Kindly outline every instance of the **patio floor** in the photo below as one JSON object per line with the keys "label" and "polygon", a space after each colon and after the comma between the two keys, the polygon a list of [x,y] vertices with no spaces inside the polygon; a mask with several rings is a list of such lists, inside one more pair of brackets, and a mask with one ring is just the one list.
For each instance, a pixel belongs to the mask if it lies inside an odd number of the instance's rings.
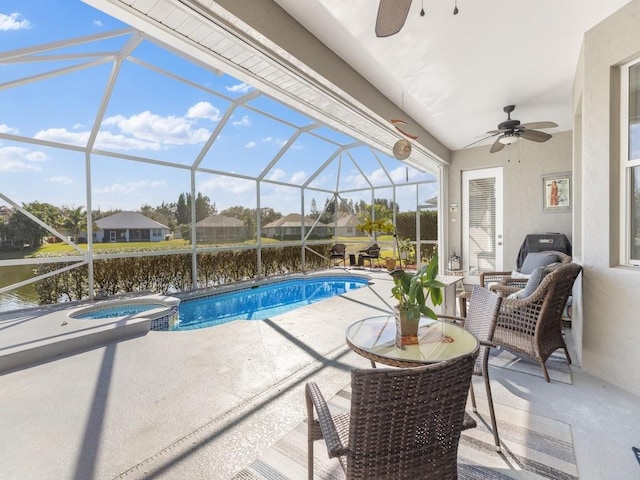
{"label": "patio floor", "polygon": [[[264,321],[240,321],[206,329],[177,332],[153,332],[3,375],[0,381],[0,479],[95,479],[134,478],[191,479],[229,479],[300,423],[305,413],[303,388],[306,381],[315,380],[329,397],[349,383],[349,370],[354,366],[368,368],[369,362],[350,351],[345,345],[344,330],[354,320],[390,311],[391,278],[384,272],[370,272],[373,285]],[[569,424],[572,433],[579,479],[588,480],[640,478],[640,468],[630,447],[640,445],[640,399],[583,372],[578,366],[571,366],[571,384],[555,381],[547,385],[541,377],[494,367],[491,372],[497,417],[501,414],[500,404]],[[479,398],[485,393],[481,378],[474,378]],[[12,327],[0,314],[0,332]]]}

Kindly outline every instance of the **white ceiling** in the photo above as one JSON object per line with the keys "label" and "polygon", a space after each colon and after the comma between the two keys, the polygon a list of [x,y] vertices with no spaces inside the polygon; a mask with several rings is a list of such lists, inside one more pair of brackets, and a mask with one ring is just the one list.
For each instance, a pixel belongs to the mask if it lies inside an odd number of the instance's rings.
{"label": "white ceiling", "polygon": [[[459,149],[482,138],[507,117],[502,109],[505,105],[516,104],[512,117],[523,122],[554,121],[559,128],[544,130],[549,133],[572,130],[572,85],[584,33],[630,0],[458,0],[459,15],[453,17],[454,0],[414,0],[404,28],[392,37],[376,38],[374,31],[378,2],[374,0],[275,0],[281,7],[354,68],[399,107],[450,149]],[[419,15],[422,4],[426,12],[424,18]]]}

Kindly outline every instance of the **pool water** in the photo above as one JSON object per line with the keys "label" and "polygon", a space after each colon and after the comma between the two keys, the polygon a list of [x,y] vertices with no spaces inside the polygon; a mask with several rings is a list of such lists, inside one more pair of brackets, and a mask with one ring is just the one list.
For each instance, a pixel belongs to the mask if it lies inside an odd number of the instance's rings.
{"label": "pool water", "polygon": [[158,304],[127,304],[107,308],[97,309],[81,314],[72,316],[73,318],[82,319],[100,319],[121,317],[134,315],[157,308],[166,308],[166,305]]}
{"label": "pool water", "polygon": [[179,307],[179,322],[171,330],[188,330],[209,327],[240,319],[251,320],[259,320],[268,318],[338,295],[366,286],[368,282],[366,278],[352,277],[331,277],[324,276],[311,278],[299,278],[200,298],[191,300],[183,300]]}

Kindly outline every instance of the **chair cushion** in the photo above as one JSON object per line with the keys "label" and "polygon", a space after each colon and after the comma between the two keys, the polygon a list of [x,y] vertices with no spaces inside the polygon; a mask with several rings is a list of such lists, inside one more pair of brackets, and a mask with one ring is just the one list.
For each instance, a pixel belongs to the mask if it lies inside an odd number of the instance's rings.
{"label": "chair cushion", "polygon": [[524,297],[524,289],[521,289],[507,296],[508,299],[520,299]]}
{"label": "chair cushion", "polygon": [[535,269],[539,267],[545,267],[548,265],[559,261],[559,257],[557,254],[550,252],[534,252],[527,255],[520,270],[520,273],[525,274],[532,274]]}
{"label": "chair cushion", "polygon": [[530,297],[538,287],[542,281],[546,274],[545,267],[541,266],[533,270],[522,292],[522,298]]}
{"label": "chair cushion", "polygon": [[520,295],[512,297],[510,296],[507,298],[525,298],[533,294],[542,281],[546,276],[548,274],[552,272],[563,264],[559,262],[554,262],[544,267],[539,267],[535,269],[528,277],[527,283],[523,289],[515,293]]}

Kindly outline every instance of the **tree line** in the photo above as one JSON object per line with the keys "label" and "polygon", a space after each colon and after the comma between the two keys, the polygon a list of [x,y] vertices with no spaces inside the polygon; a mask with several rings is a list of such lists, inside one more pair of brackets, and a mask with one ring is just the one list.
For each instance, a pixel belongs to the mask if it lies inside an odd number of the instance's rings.
{"label": "tree line", "polygon": [[[21,248],[26,247],[34,249],[40,247],[45,239],[52,236],[50,232],[16,209],[9,215],[5,215],[9,210],[5,207],[0,207],[0,224],[0,249]],[[23,204],[23,209],[55,229],[71,236],[77,241],[87,240],[81,237],[87,228],[87,213],[84,207],[66,206],[59,207],[46,203],[35,201]],[[191,193],[181,193],[175,202],[163,202],[158,206],[142,205],[138,213],[167,226],[171,232],[179,232],[185,240],[190,238],[191,208],[193,200]],[[316,200],[312,199],[308,216],[330,226],[339,217],[349,214],[356,214],[360,225],[371,225],[371,206],[363,201],[344,200],[338,201],[334,198],[328,198],[322,210],[318,209]],[[256,232],[257,209],[236,205],[218,212],[216,205],[208,196],[198,192],[195,198],[196,223],[212,215],[221,215],[241,220],[251,232]],[[373,207],[376,222],[384,221],[391,222],[394,212],[399,219],[399,206],[394,202],[387,199],[375,199]],[[283,217],[281,213],[269,207],[262,207],[260,211],[261,224],[265,225]],[[96,231],[95,221],[123,211],[118,209],[106,210],[97,209],[92,211],[92,217]]]}

